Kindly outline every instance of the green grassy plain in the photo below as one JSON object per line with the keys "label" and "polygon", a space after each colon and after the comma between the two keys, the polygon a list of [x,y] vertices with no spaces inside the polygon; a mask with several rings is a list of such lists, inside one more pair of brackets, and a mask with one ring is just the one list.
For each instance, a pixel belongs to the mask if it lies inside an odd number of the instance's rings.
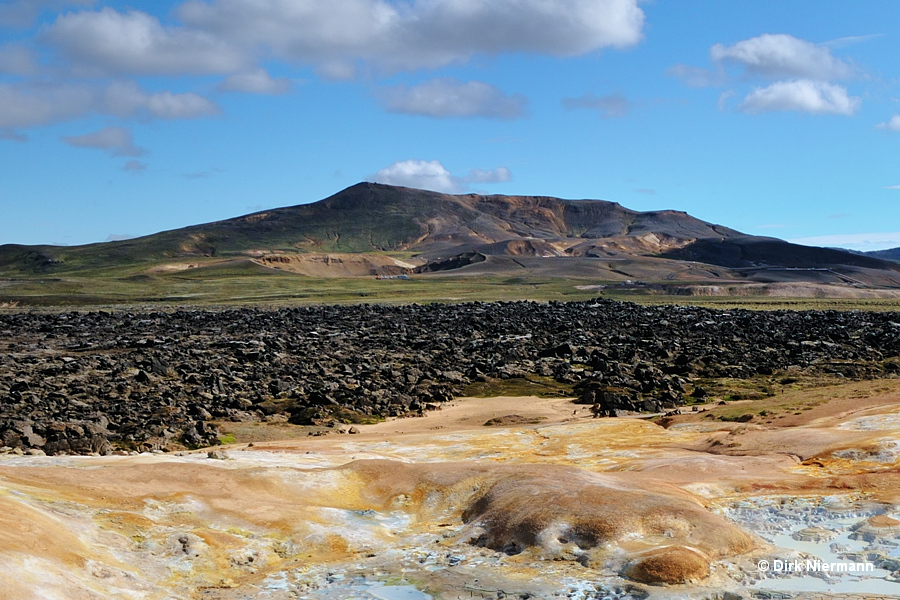
{"label": "green grassy plain", "polygon": [[[695,296],[653,295],[639,289],[620,289],[612,282],[567,277],[451,276],[444,274],[411,275],[409,279],[378,279],[367,277],[315,278],[265,268],[245,260],[198,259],[192,261],[196,268],[177,271],[154,270],[152,263],[0,278],[0,309],[101,307],[254,305],[289,306],[309,304],[466,302],[471,301],[570,301],[603,298],[648,304],[689,305],[716,308],[742,308],[756,310],[841,310],[900,311],[900,299],[828,299],[734,296]],[[604,284],[611,286],[601,290],[580,288]]]}
{"label": "green grassy plain", "polygon": [[239,263],[233,266],[226,265],[167,273],[147,273],[146,265],[133,269],[108,269],[44,277],[38,276],[0,279],[0,306],[37,307],[65,306],[150,305],[276,305],[362,303],[406,303],[527,300],[583,300],[596,297],[596,291],[575,289],[576,283],[566,280],[509,278],[505,277],[462,277],[412,276],[408,279],[377,280],[373,277],[315,278],[270,270],[247,263]]}

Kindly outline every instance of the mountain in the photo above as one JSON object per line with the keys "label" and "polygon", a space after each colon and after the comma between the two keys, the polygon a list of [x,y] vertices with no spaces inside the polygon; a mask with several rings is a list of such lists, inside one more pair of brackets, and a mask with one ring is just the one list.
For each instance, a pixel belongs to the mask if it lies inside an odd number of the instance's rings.
{"label": "mountain", "polygon": [[866,255],[877,258],[885,260],[900,261],[900,248],[893,248],[891,249],[865,252]]}
{"label": "mountain", "polygon": [[71,247],[0,245],[0,274],[53,274],[132,265],[156,269],[175,269],[237,261],[261,269],[274,269],[319,277],[405,273],[478,274],[524,273],[602,279],[772,281],[798,280],[900,287],[900,265],[878,258],[829,249],[799,246],[773,238],[752,236],[672,210],[639,212],[602,200],[565,200],[543,196],[455,195],[370,183],[360,183],[318,202],[270,210],[128,240]]}

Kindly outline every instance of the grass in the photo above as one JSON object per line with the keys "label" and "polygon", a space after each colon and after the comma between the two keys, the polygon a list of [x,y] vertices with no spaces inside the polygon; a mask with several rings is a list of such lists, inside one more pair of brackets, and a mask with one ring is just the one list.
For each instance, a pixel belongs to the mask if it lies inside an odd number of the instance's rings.
{"label": "grass", "polygon": [[236,437],[233,433],[229,432],[224,434],[218,438],[220,443],[224,445],[237,443]]}
{"label": "grass", "polygon": [[577,289],[568,280],[532,280],[511,282],[502,277],[441,277],[413,276],[407,280],[377,280],[373,278],[313,278],[278,272],[262,274],[247,272],[242,268],[218,267],[164,274],[133,273],[118,271],[48,278],[22,278],[0,281],[0,303],[22,307],[130,305],[152,304],[161,305],[238,305],[253,304],[286,305],[328,303],[407,303],[536,300],[587,300],[595,297],[594,293]]}
{"label": "grass", "polygon": [[117,267],[91,268],[72,273],[19,276],[0,280],[0,310],[36,307],[176,306],[253,305],[288,306],[307,304],[376,303],[411,303],[530,300],[535,301],[569,301],[602,298],[629,301],[647,305],[689,305],[716,308],[741,308],[755,310],[843,310],[900,311],[900,299],[821,299],[754,297],[697,297],[649,295],[620,290],[577,289],[586,284],[604,283],[589,279],[540,277],[415,275],[406,280],[377,280],[372,277],[315,278],[267,269],[245,260],[227,261],[200,257],[176,262],[189,262],[198,267],[181,271],[155,272],[152,268],[172,262],[167,260]]}
{"label": "grass", "polygon": [[[437,274],[413,275],[408,279],[377,280],[373,277],[314,278],[266,268],[244,259],[224,260],[220,258],[196,257],[174,261],[196,267],[179,271],[165,271],[159,269],[174,262],[168,258],[123,266],[88,268],[73,272],[0,278],[0,310],[39,307],[172,306],[258,305],[289,306],[306,304],[409,303],[531,300],[543,302],[604,298],[648,305],[687,305],[714,308],[741,308],[753,310],[843,310],[900,311],[900,299],[827,299],[738,296],[671,296],[646,294],[642,292],[607,288],[601,291],[578,288],[608,282],[572,277],[485,275],[474,276]],[[407,257],[402,253],[385,253],[400,258]]]}
{"label": "grass", "polygon": [[769,375],[755,375],[746,379],[726,378],[702,378],[692,381],[694,387],[700,387],[705,390],[711,401],[720,401],[759,400],[803,391],[829,387],[847,383],[847,378],[824,374],[811,374],[789,371],[779,371]]}

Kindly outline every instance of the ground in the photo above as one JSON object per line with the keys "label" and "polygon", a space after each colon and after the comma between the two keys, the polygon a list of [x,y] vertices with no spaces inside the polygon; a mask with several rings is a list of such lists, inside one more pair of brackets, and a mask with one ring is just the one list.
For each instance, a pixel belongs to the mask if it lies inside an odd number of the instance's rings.
{"label": "ground", "polygon": [[[538,597],[602,598],[766,596],[835,597],[846,594],[900,597],[900,530],[893,519],[900,517],[900,379],[883,379],[787,391],[758,399],[700,405],[682,415],[594,419],[588,408],[565,398],[512,397],[459,399],[425,416],[356,426],[357,432],[273,440],[281,424],[265,428],[250,445],[251,429],[239,431],[224,460],[209,458],[207,452],[99,457],[0,456],[0,587],[9,599],[96,598],[195,599],[377,598]],[[873,564],[871,574],[774,571],[776,562],[806,561],[805,553],[829,563]],[[749,422],[733,418],[752,413]]]}

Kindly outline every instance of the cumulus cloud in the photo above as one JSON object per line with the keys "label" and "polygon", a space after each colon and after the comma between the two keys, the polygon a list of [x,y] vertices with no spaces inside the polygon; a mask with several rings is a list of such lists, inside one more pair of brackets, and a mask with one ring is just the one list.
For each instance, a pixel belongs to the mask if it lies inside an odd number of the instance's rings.
{"label": "cumulus cloud", "polygon": [[[140,76],[222,75],[218,90],[265,94],[287,93],[292,86],[290,80],[272,77],[260,64],[274,60],[310,66],[325,78],[346,79],[359,75],[434,68],[463,63],[475,56],[494,56],[507,53],[529,53],[565,57],[611,48],[628,48],[643,41],[644,13],[636,0],[328,0],[188,0],[175,10],[172,22],[146,12],[105,7],[89,8],[95,0],[16,0],[0,7],[0,23],[32,23],[37,14],[70,6],[84,9],[60,13],[32,39],[36,46],[0,46],[0,72],[28,77],[40,72],[51,82],[44,91],[34,82],[21,85],[0,82],[0,129],[6,137],[17,136],[15,130],[99,113],[124,117],[178,119],[208,116],[220,112],[218,105],[199,94],[167,91],[145,92],[130,80]],[[381,101],[392,111],[445,117],[519,118],[526,113],[526,100],[483,82],[439,79],[418,86],[386,88]]]}
{"label": "cumulus cloud", "polygon": [[880,123],[875,126],[879,129],[895,132],[900,132],[900,115],[893,115],[890,120],[886,122]]}
{"label": "cumulus cloud", "polygon": [[128,128],[118,127],[108,127],[97,131],[78,136],[61,137],[62,141],[74,147],[98,149],[103,150],[114,156],[126,156],[135,157],[145,155],[147,151],[134,145],[132,132]]}
{"label": "cumulus cloud", "polygon": [[601,116],[605,118],[623,117],[635,106],[621,94],[614,94],[605,96],[597,97],[592,94],[589,94],[578,98],[564,98],[562,102],[565,107],[569,109],[585,109],[598,110]]}
{"label": "cumulus cloud", "polygon": [[398,162],[380,170],[373,176],[372,181],[383,184],[415,188],[447,193],[457,193],[463,190],[463,185],[461,181],[453,176],[439,161],[407,160]]}
{"label": "cumulus cloud", "polygon": [[103,88],[87,85],[38,84],[26,83],[0,84],[0,131],[11,132],[21,129],[61,122],[94,114],[107,114],[122,117],[134,117],[171,119],[194,118],[217,114],[220,110],[219,106],[203,97],[193,93],[173,93],[168,91],[150,94],[144,91],[134,82],[115,82]]}
{"label": "cumulus cloud", "polygon": [[623,48],[635,45],[643,39],[644,14],[635,0],[415,0],[402,6],[383,0],[295,0],[189,0],[179,10],[179,17],[190,27],[250,47],[262,46],[281,58],[320,65],[327,71],[338,65],[345,75],[353,62],[360,60],[385,69],[433,68],[463,61],[475,54],[497,54],[509,52],[529,52],[563,56],[576,55],[607,47]]}
{"label": "cumulus cloud", "polygon": [[66,120],[85,115],[91,111],[95,101],[95,95],[91,90],[81,86],[23,83],[19,84],[0,84],[0,130],[12,130],[31,127]]}
{"label": "cumulus cloud", "polygon": [[491,170],[471,169],[467,177],[456,177],[437,160],[428,161],[411,159],[397,162],[377,172],[370,180],[377,183],[422,189],[454,194],[466,191],[469,183],[498,183],[510,181],[512,176],[510,170],[505,167],[499,167]]}
{"label": "cumulus cloud", "polygon": [[192,93],[175,94],[168,91],[147,95],[146,110],[154,117],[166,119],[190,119],[218,114],[220,110],[216,104],[198,94]]}
{"label": "cumulus cloud", "polygon": [[96,0],[14,0],[0,5],[0,27],[28,27],[43,10],[59,10],[69,6],[91,6]]}
{"label": "cumulus cloud", "polygon": [[[715,66],[712,70],[680,64],[670,67],[665,73],[679,78],[687,85],[694,87],[728,85],[730,79],[725,67],[733,64],[743,69],[743,74],[768,79],[781,79],[765,87],[758,87],[748,94],[738,106],[739,110],[749,113],[794,110],[819,114],[836,114],[850,116],[861,106],[861,98],[849,96],[846,88],[830,82],[858,77],[863,73],[852,63],[835,57],[832,53],[833,48],[864,41],[872,37],[843,38],[822,44],[816,44],[788,34],[764,34],[759,36],[740,41],[732,45],[716,44],[710,48],[710,57]],[[724,109],[728,100],[736,92],[728,90],[719,97],[718,105],[720,110]]]}
{"label": "cumulus cloud", "polygon": [[514,119],[525,115],[527,100],[521,95],[508,96],[500,89],[490,84],[477,81],[462,82],[454,78],[438,78],[413,87],[397,86],[382,89],[379,93],[380,100],[386,109],[391,112],[440,118],[461,117],[481,117],[495,119]]}
{"label": "cumulus cloud", "polygon": [[175,93],[168,91],[153,93],[144,92],[134,81],[122,81],[112,83],[103,91],[101,105],[103,111],[122,117],[139,116],[166,119],[188,119],[214,115],[220,112],[219,106],[206,98],[194,93]]}
{"label": "cumulus cloud", "polygon": [[120,12],[110,7],[61,15],[42,36],[77,67],[88,72],[135,75],[184,74],[232,74],[250,70],[262,55],[316,66],[328,78],[346,78],[355,74],[357,61],[385,70],[434,68],[465,61],[474,55],[526,52],[568,57],[608,47],[625,48],[641,42],[644,16],[636,0],[414,0],[402,5],[384,0],[189,0],[176,11],[183,25],[163,25],[157,17],[135,10]]}
{"label": "cumulus cloud", "polygon": [[291,91],[292,85],[290,80],[282,77],[274,78],[262,67],[252,70],[234,74],[227,77],[217,88],[221,91],[225,91],[274,95],[287,93]]}
{"label": "cumulus cloud", "polygon": [[830,114],[850,116],[859,108],[862,100],[858,97],[849,97],[845,87],[822,82],[806,80],[777,82],[765,88],[757,88],[748,95],[739,106],[739,110],[749,113],[796,110],[816,114]]}
{"label": "cumulus cloud", "polygon": [[42,39],[56,48],[81,71],[133,75],[190,74],[213,74],[234,72],[250,66],[250,57],[240,47],[207,32],[181,27],[163,26],[156,17],[139,11],[119,12],[108,6],[97,12],[85,11],[60,15],[49,29],[43,33]]}
{"label": "cumulus cloud", "polygon": [[812,43],[787,34],[765,34],[760,36],[741,41],[731,46],[717,44],[711,47],[710,54],[713,61],[737,64],[745,68],[748,73],[768,78],[795,78],[822,81],[852,78],[856,70],[849,64],[833,56],[829,47]]}
{"label": "cumulus cloud", "polygon": [[37,70],[38,64],[32,51],[19,45],[9,44],[10,45],[0,46],[0,73],[19,75],[29,75],[34,74]]}

